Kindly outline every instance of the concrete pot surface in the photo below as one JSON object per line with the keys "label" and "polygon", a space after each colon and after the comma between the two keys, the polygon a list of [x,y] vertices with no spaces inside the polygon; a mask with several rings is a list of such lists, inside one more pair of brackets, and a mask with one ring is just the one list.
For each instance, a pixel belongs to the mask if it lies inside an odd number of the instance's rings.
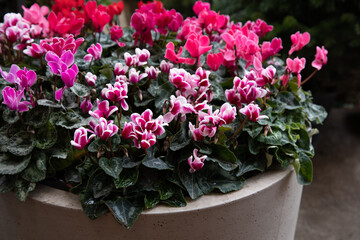
{"label": "concrete pot surface", "polygon": [[186,207],[180,208],[169,207],[162,205],[143,212],[133,227],[129,230],[117,223],[110,213],[103,216],[96,220],[90,220],[82,211],[78,197],[68,192],[40,185],[32,192],[24,203],[17,200],[13,193],[0,194],[0,239],[5,240],[40,240],[44,239],[48,240],[84,239],[89,240],[96,239],[105,240],[110,239],[139,240],[145,239],[154,240],[160,239],[177,240],[193,239],[200,240],[230,240],[235,239],[258,240],[289,240],[294,238],[302,191],[302,186],[297,183],[295,171],[291,168],[286,168],[267,172],[251,178],[247,180],[242,190],[225,194],[212,194],[204,196],[194,201],[190,201]]}

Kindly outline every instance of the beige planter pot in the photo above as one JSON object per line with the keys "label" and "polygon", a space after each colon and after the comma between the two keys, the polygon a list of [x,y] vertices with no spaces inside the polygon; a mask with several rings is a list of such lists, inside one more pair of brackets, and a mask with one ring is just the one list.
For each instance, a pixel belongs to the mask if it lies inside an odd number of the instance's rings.
{"label": "beige planter pot", "polygon": [[30,195],[25,203],[18,201],[12,193],[0,195],[0,239],[9,239],[16,240],[23,239],[36,240],[49,239],[54,240],[59,239],[63,240],[70,239],[85,240],[98,239],[102,240],[111,239],[140,240],[144,239],[153,240],[157,239],[176,240],[194,239],[199,240],[205,239],[210,240],[228,240],[232,239],[261,240],[281,239],[288,240],[293,239],[297,220],[302,190],[302,186],[297,183],[295,172],[291,167],[283,170],[271,171],[249,179],[242,190],[226,194],[213,194],[204,196],[197,200],[189,202],[185,208],[175,208],[160,206],[143,212],[132,229],[128,230],[116,223],[111,214],[107,214],[94,221],[88,219],[82,211],[81,206],[76,196],[70,193],[45,186],[39,186],[37,190]]}

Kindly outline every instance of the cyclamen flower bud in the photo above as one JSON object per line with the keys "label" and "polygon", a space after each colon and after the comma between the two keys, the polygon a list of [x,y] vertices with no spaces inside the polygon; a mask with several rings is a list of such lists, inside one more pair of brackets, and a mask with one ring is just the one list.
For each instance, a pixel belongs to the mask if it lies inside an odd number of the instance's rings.
{"label": "cyclamen flower bud", "polygon": [[97,78],[98,77],[90,72],[87,72],[87,74],[85,76],[86,81],[89,86],[95,86]]}
{"label": "cyclamen flower bud", "polygon": [[160,72],[161,72],[158,68],[154,68],[152,65],[151,67],[147,67],[145,68],[145,72],[148,76],[149,79],[156,79]]}
{"label": "cyclamen flower bud", "polygon": [[86,98],[85,98],[83,102],[81,103],[80,107],[84,113],[87,113],[91,110],[93,106],[90,100]]}
{"label": "cyclamen flower bud", "polygon": [[160,68],[162,72],[167,73],[169,73],[171,68],[175,67],[174,66],[171,62],[167,62],[164,60],[162,60],[160,64]]}

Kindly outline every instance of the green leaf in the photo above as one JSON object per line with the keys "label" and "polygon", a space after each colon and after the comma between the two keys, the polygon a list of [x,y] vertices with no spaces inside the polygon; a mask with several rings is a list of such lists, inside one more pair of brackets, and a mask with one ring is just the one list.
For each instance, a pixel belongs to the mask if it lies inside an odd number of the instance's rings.
{"label": "green leaf", "polygon": [[203,195],[203,193],[198,183],[197,178],[197,173],[191,173],[189,172],[189,168],[190,167],[187,166],[179,168],[178,173],[178,175],[182,183],[186,189],[190,197],[190,198],[195,199]]}
{"label": "green leaf", "polygon": [[257,138],[258,141],[264,143],[268,145],[283,145],[282,138],[282,132],[276,128],[274,128],[273,127],[272,132],[273,133],[269,132],[266,137],[264,134],[260,134]]}
{"label": "green leaf", "polygon": [[176,190],[175,185],[169,182],[165,182],[165,181],[158,184],[156,184],[155,188],[158,192],[160,196],[160,200],[165,200],[170,198],[175,194]]}
{"label": "green leaf", "polygon": [[29,154],[34,149],[35,145],[35,139],[34,134],[27,132],[18,132],[10,138],[7,147],[8,151],[13,154],[17,156],[25,156]]}
{"label": "green leaf", "polygon": [[148,90],[151,95],[156,98],[155,101],[155,106],[159,113],[160,112],[161,112],[165,101],[170,99],[170,97],[173,93],[175,91],[175,87],[174,86],[170,81],[166,81],[165,83],[159,86],[157,86],[154,84],[151,85]]}
{"label": "green leaf", "polygon": [[178,191],[175,192],[173,196],[165,200],[160,201],[164,203],[165,203],[172,207],[185,207],[187,204],[183,194],[181,190],[179,188]]}
{"label": "green leaf", "polygon": [[93,220],[96,219],[109,211],[105,204],[100,201],[100,200],[95,198],[92,196],[91,195],[82,193],[83,194],[79,194],[82,207],[84,212],[89,218]]}
{"label": "green leaf", "polygon": [[39,106],[26,113],[25,117],[24,119],[26,124],[31,126],[35,128],[39,128],[45,126],[48,121],[50,113],[50,108],[48,107]]}
{"label": "green leaf", "polygon": [[37,134],[36,135],[36,147],[40,149],[48,149],[54,146],[57,140],[57,132],[55,127],[49,122],[47,122],[47,124],[38,130]]}
{"label": "green leaf", "polygon": [[13,111],[8,108],[6,108],[3,112],[2,117],[3,115],[4,122],[5,120],[8,124],[12,124],[16,123],[19,119],[19,117],[16,111]]}
{"label": "green leaf", "polygon": [[205,160],[207,161],[211,161],[216,163],[223,169],[227,171],[231,171],[237,168],[239,166],[235,163],[224,162],[214,158],[208,156]]}
{"label": "green leaf", "polygon": [[8,131],[11,127],[11,125],[10,124],[6,124],[0,128],[0,152],[6,152],[7,150],[7,143],[9,142]]}
{"label": "green leaf", "polygon": [[244,186],[245,182],[243,179],[237,180],[229,180],[223,179],[225,180],[215,180],[211,181],[212,185],[216,188],[223,193],[227,193],[232,191],[236,191],[240,189]]}
{"label": "green leaf", "polygon": [[70,89],[75,95],[81,98],[85,97],[89,95],[91,90],[90,88],[82,84],[78,83],[74,83],[74,84]]}
{"label": "green leaf", "polygon": [[61,112],[55,112],[51,114],[50,118],[50,122],[54,125],[63,127],[67,129],[76,129],[84,126],[89,124],[91,118],[85,118],[74,112],[70,110],[65,113]]}
{"label": "green leaf", "polygon": [[105,201],[105,203],[109,208],[116,220],[120,223],[125,225],[125,227],[130,228],[135,222],[138,217],[141,213],[143,209],[140,207],[134,204],[130,201],[124,198],[120,197],[117,198],[113,200],[109,200]]}
{"label": "green leaf", "polygon": [[11,191],[15,186],[16,176],[6,175],[2,175],[4,176],[0,176],[0,193],[5,193]]}
{"label": "green leaf", "polygon": [[95,198],[99,198],[109,195],[113,188],[113,185],[111,180],[104,172],[100,171],[95,171],[90,177],[88,181],[88,183],[86,189],[87,192],[91,192],[94,197]]}
{"label": "green leaf", "polygon": [[160,170],[168,170],[172,169],[166,162],[159,158],[156,158],[155,155],[156,151],[157,153],[157,148],[154,146],[153,146],[147,150],[147,154],[144,158],[142,162],[143,165],[149,168],[152,168]]}
{"label": "green leaf", "polygon": [[170,149],[173,151],[177,151],[185,147],[190,143],[191,139],[188,132],[187,127],[185,123],[182,123],[182,126],[180,130],[174,135],[170,144]]}
{"label": "green leaf", "polygon": [[258,124],[248,124],[242,129],[245,131],[252,137],[250,138],[254,138],[256,137],[260,134],[263,129],[263,126]]}
{"label": "green leaf", "polygon": [[305,129],[301,128],[298,132],[299,136],[300,136],[297,142],[298,146],[303,149],[308,150],[310,149],[310,138],[308,133]]}
{"label": "green leaf", "polygon": [[139,170],[136,168],[131,168],[127,169],[123,169],[123,170],[120,174],[119,178],[115,179],[114,180],[115,187],[118,189],[121,188],[126,188],[133,185],[137,182],[139,174]]}
{"label": "green leaf", "polygon": [[15,156],[9,153],[0,153],[0,174],[6,174],[11,175],[19,173],[25,169],[28,165],[30,161],[31,156],[30,155],[23,157]]}
{"label": "green leaf", "polygon": [[256,156],[254,156],[251,158],[246,159],[246,160],[241,162],[238,172],[236,174],[237,177],[244,175],[246,173],[254,171],[257,171],[264,172],[267,166],[267,161],[264,155],[260,154]]}
{"label": "green leaf", "polygon": [[21,173],[21,177],[26,180],[30,182],[38,182],[44,180],[46,176],[46,154],[42,152],[37,152],[39,153],[33,153],[31,158],[31,162],[25,170]]}
{"label": "green leaf", "polygon": [[17,197],[20,201],[25,201],[29,193],[35,189],[36,184],[34,183],[29,182],[20,178],[18,178],[15,183],[15,186],[14,191]]}
{"label": "green leaf", "polygon": [[254,155],[257,155],[261,150],[263,148],[263,144],[257,141],[249,136],[248,139],[248,148],[250,153]]}
{"label": "green leaf", "polygon": [[318,124],[323,123],[327,116],[327,114],[326,110],[322,106],[307,102],[308,103],[304,106],[304,110],[309,120]]}
{"label": "green leaf", "polygon": [[123,159],[118,157],[113,157],[109,159],[104,157],[103,157],[99,159],[99,165],[104,171],[104,172],[110,176],[111,176],[116,179],[118,178],[123,168],[122,166],[123,162]]}
{"label": "green leaf", "polygon": [[217,144],[213,144],[211,145],[213,150],[211,157],[215,158],[220,161],[226,162],[235,163],[237,159],[234,153],[227,147],[223,145]]}
{"label": "green leaf", "polygon": [[300,151],[299,156],[294,162],[294,164],[293,164],[297,174],[297,179],[299,183],[299,184],[306,185],[310,184],[312,182],[313,172],[313,168],[311,159],[304,153]]}
{"label": "green leaf", "polygon": [[114,72],[113,68],[111,68],[107,67],[109,68],[104,68],[98,71],[103,75],[109,80],[111,80],[113,76],[113,72]]}
{"label": "green leaf", "polygon": [[47,99],[39,99],[38,101],[37,99],[37,104],[41,106],[53,108],[61,108],[61,105],[58,103],[51,101]]}
{"label": "green leaf", "polygon": [[158,193],[156,192],[147,192],[145,193],[144,202],[145,206],[147,209],[155,207],[160,201],[160,198]]}

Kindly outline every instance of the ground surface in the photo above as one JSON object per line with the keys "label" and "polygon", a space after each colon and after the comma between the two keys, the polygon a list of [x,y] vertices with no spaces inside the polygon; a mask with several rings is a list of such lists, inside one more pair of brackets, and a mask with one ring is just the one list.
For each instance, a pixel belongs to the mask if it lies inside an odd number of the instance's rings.
{"label": "ground surface", "polygon": [[331,110],[328,118],[319,137],[316,149],[316,156],[313,161],[314,167],[314,176],[313,183],[309,186],[304,187],[303,196],[299,216],[295,240],[316,240],[320,239],[333,240],[356,240],[360,239],[360,110],[351,110],[342,108],[336,108]]}

